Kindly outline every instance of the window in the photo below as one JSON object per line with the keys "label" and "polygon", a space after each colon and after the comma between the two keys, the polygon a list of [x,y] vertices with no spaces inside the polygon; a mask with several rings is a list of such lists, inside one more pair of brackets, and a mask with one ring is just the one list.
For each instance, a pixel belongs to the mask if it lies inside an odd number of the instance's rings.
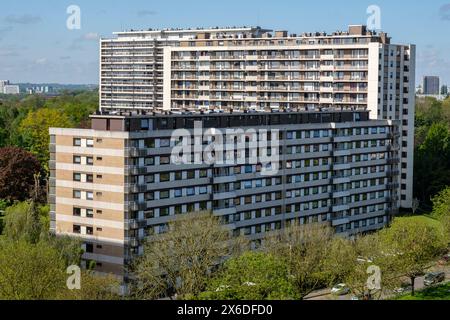
{"label": "window", "polygon": [[81,147],[81,139],[79,138],[74,138],[73,141],[73,146],[80,147]]}
{"label": "window", "polygon": [[74,156],[73,159],[73,163],[76,164],[81,164],[81,156]]}
{"label": "window", "polygon": [[161,174],[160,175],[160,182],[165,182],[170,181],[170,174],[168,173],[163,173]]}
{"label": "window", "polygon": [[94,146],[94,140],[92,139],[87,139],[86,142],[86,146],[89,148],[93,148]]}
{"label": "window", "polygon": [[189,171],[187,173],[187,179],[195,179],[195,171],[193,170]]}
{"label": "window", "polygon": [[81,226],[79,225],[73,225],[73,233],[77,234],[81,234]]}
{"label": "window", "polygon": [[93,200],[94,199],[93,192],[86,192],[86,199],[89,200]]}
{"label": "window", "polygon": [[207,194],[208,191],[206,186],[203,186],[199,188],[199,193],[202,194]]}
{"label": "window", "polygon": [[175,189],[174,192],[174,196],[177,197],[182,197],[182,189]]}
{"label": "window", "polygon": [[93,218],[94,216],[93,209],[86,209],[86,217],[89,218]]}
{"label": "window", "polygon": [[93,157],[86,157],[86,161],[87,165],[92,165],[94,164],[94,160]]}
{"label": "window", "polygon": [[160,139],[160,147],[169,147],[170,145],[170,139]]}
{"label": "window", "polygon": [[160,211],[160,217],[168,216],[169,214],[169,208],[167,207],[165,208],[161,208]]}
{"label": "window", "polygon": [[92,243],[86,243],[85,246],[86,250],[84,251],[87,253],[93,253],[93,250],[94,248]]}
{"label": "window", "polygon": [[187,196],[191,196],[195,195],[195,188],[191,187],[189,188],[187,188],[186,191]]}
{"label": "window", "polygon": [[160,191],[160,199],[165,199],[169,198],[170,194],[168,190],[164,190],[166,191]]}
{"label": "window", "polygon": [[79,208],[73,208],[73,216],[79,216],[77,217],[81,216],[81,209]]}
{"label": "window", "polygon": [[81,180],[81,174],[79,173],[74,173],[73,176],[73,180],[76,181],[80,182]]}
{"label": "window", "polygon": [[175,180],[176,180],[178,181],[183,179],[182,176],[182,172],[180,171],[176,172],[175,173]]}
{"label": "window", "polygon": [[87,183],[91,183],[95,182],[92,180],[94,180],[93,178],[93,174],[87,174],[86,177],[86,181]]}
{"label": "window", "polygon": [[145,165],[148,166],[153,166],[154,164],[154,158],[152,157],[149,157],[145,158]]}
{"label": "window", "polygon": [[160,158],[160,165],[166,165],[170,164],[170,157],[168,156],[163,156],[161,157]]}
{"label": "window", "polygon": [[77,199],[81,199],[81,191],[78,190],[74,190],[73,193],[73,198]]}

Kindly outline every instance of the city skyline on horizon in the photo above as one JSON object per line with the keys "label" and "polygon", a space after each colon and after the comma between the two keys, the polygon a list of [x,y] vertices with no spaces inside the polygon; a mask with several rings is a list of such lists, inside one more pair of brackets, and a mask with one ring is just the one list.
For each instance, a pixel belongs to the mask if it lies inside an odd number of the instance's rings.
{"label": "city skyline on horizon", "polygon": [[[92,3],[82,0],[76,2],[48,0],[40,3],[30,3],[24,6],[20,2],[4,4],[0,18],[0,78],[10,80],[14,83],[98,84],[99,37],[113,37],[113,32],[135,29],[187,28],[221,26],[258,26],[275,30],[282,29],[294,33],[346,30],[348,24],[366,24],[368,16],[367,9],[370,5],[378,5],[381,10],[381,30],[388,33],[392,38],[392,43],[411,43],[417,45],[417,66],[416,85],[420,84],[424,75],[436,75],[440,77],[443,84],[450,84],[450,55],[445,53],[450,51],[450,45],[445,36],[450,24],[450,2],[438,0],[411,5],[404,1],[393,3],[383,0],[376,2],[350,0],[345,6],[327,1],[316,3],[308,3],[304,1],[285,1],[281,3],[259,3],[255,1],[239,2],[232,0],[225,3],[211,3],[203,0],[188,4],[178,1],[160,3],[136,0],[130,4],[117,1],[98,1]],[[69,30],[66,25],[68,17],[67,8],[73,4],[79,6],[81,13],[81,29]],[[324,12],[333,12],[333,15],[324,15]],[[208,12],[208,16],[201,13]]]}

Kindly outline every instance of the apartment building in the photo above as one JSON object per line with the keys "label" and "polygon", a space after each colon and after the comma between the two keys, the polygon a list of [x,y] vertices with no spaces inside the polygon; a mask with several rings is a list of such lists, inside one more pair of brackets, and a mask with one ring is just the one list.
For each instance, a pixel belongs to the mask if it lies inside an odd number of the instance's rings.
{"label": "apartment building", "polygon": [[369,110],[371,119],[400,120],[401,144],[401,207],[412,208],[413,192],[413,174],[415,86],[415,45],[392,44],[387,34],[368,31],[365,26],[355,25],[349,27],[347,31],[340,31],[329,34],[320,32],[297,34],[290,34],[286,31],[274,31],[258,27],[252,28],[176,29],[116,32],[114,38],[100,40],[100,109],[104,111],[151,110],[179,111],[220,110],[250,110],[263,111],[278,110],[311,111],[346,110]]}
{"label": "apartment building", "polygon": [[423,94],[426,95],[440,95],[440,78],[437,76],[424,76],[423,79]]}
{"label": "apartment building", "polygon": [[[97,271],[125,276],[124,267],[135,257],[143,252],[143,240],[152,235],[165,232],[168,223],[179,214],[210,209],[236,235],[244,235],[257,242],[269,231],[280,229],[294,221],[303,224],[320,222],[328,223],[340,234],[349,236],[380,229],[389,222],[400,206],[400,182],[401,122],[392,120],[370,120],[369,111],[359,110],[313,112],[300,111],[278,112],[226,112],[188,113],[102,112],[92,116],[92,129],[67,129],[51,128],[50,192],[51,228],[56,234],[80,237],[84,242],[84,263],[95,262]],[[218,134],[229,129],[240,129],[245,139],[243,145],[232,143],[232,153],[243,156],[245,162],[205,163],[174,163],[172,156],[173,148],[180,145],[207,147],[213,139],[202,134],[212,128]],[[269,145],[263,147],[276,156],[277,171],[272,174],[263,174],[263,164],[251,161],[251,142],[264,140],[265,131]],[[203,129],[200,143],[194,139],[184,141],[173,136],[174,130],[181,129],[194,135],[199,124]]]}

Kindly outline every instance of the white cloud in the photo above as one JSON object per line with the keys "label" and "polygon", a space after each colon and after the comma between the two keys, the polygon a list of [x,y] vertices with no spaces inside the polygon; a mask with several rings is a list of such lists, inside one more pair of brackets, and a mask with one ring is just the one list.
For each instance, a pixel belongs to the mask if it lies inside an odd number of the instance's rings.
{"label": "white cloud", "polygon": [[82,38],[85,40],[98,40],[99,36],[98,33],[90,32],[92,33],[89,33],[85,34]]}
{"label": "white cloud", "polygon": [[26,14],[18,16],[19,15],[10,15],[4,18],[4,22],[11,24],[17,24],[28,25],[38,23],[42,21],[42,17],[33,15],[27,14]]}
{"label": "white cloud", "polygon": [[35,64],[42,65],[46,63],[47,62],[47,58],[40,58],[35,60]]}

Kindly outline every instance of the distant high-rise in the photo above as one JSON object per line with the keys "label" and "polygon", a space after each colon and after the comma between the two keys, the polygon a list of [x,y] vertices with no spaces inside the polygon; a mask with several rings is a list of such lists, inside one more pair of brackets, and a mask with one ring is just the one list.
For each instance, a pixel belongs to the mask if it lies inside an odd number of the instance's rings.
{"label": "distant high-rise", "polygon": [[439,77],[435,76],[424,76],[423,81],[423,94],[428,95],[439,95],[440,91],[440,82]]}

